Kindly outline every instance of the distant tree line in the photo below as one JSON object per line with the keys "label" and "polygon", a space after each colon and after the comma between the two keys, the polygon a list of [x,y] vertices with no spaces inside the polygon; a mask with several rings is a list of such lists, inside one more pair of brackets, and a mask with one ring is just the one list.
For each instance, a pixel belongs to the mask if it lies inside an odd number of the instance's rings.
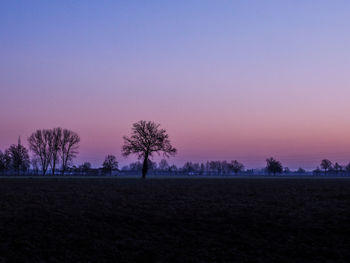
{"label": "distant tree line", "polygon": [[321,161],[320,167],[317,167],[313,172],[314,174],[319,175],[323,174],[327,175],[327,174],[331,175],[335,175],[350,174],[350,163],[349,163],[346,165],[341,165],[337,162],[336,162],[333,164],[330,160],[326,159],[325,159]]}
{"label": "distant tree line", "polygon": [[[291,171],[288,167],[283,167],[281,162],[272,157],[266,159],[266,168],[258,170],[250,169],[246,170],[244,164],[236,160],[228,161],[208,161],[203,163],[193,162],[187,162],[181,167],[168,163],[166,158],[175,155],[177,151],[171,144],[166,130],[160,128],[160,125],[150,121],[140,121],[133,124],[131,136],[123,136],[124,144],[122,148],[122,155],[127,156],[134,154],[140,159],[119,169],[119,164],[115,155],[107,155],[100,168],[93,168],[89,162],[85,162],[78,166],[74,165],[73,160],[77,157],[80,139],[78,134],[68,129],[57,128],[37,130],[28,137],[29,150],[23,146],[19,137],[17,144],[13,144],[3,152],[0,149],[0,174],[14,174],[18,175],[31,174],[39,174],[46,175],[49,171],[52,176],[58,173],[62,175],[114,175],[116,174],[133,175],[141,173],[144,179],[149,171],[155,175],[167,175],[216,176],[246,174],[262,174],[279,175],[297,174],[302,175],[307,173],[317,175],[343,175],[350,174],[350,163],[345,166],[341,165],[337,162],[333,164],[330,160],[326,159],[322,160],[319,166],[312,173],[300,168],[295,171]],[[152,161],[151,159],[155,153],[159,155],[163,154],[164,158],[158,163]],[[32,154],[30,159],[29,151]]]}
{"label": "distant tree line", "polygon": [[[235,160],[230,162],[224,161],[208,161],[204,163],[186,162],[183,166],[179,167],[173,164],[171,166],[166,159],[161,159],[159,163],[153,162],[148,159],[148,167],[150,172],[155,175],[222,175],[237,174],[240,172],[244,171],[244,165]],[[121,172],[128,174],[134,174],[142,171],[143,164],[139,161],[131,163],[130,164],[122,167]]]}
{"label": "distant tree line", "polygon": [[32,172],[37,173],[40,171],[45,176],[49,168],[53,176],[57,172],[55,171],[60,170],[61,174],[64,174],[72,163],[78,152],[78,150],[80,139],[79,135],[74,132],[67,129],[57,128],[51,129],[37,130],[30,135],[28,139],[29,148],[32,154],[32,158],[30,159],[28,150],[21,143],[20,137],[16,146],[15,143],[2,153],[0,150],[0,172],[7,174],[11,173],[22,174],[28,172],[30,165],[32,168]]}

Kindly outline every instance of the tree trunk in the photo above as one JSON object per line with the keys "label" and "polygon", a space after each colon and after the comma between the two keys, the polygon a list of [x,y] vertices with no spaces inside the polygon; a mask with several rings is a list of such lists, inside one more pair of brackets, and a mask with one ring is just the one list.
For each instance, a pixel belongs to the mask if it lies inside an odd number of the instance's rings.
{"label": "tree trunk", "polygon": [[65,172],[65,165],[63,160],[62,162],[62,166],[61,175],[63,176]]}
{"label": "tree trunk", "polygon": [[55,176],[55,171],[56,161],[54,158],[52,166],[52,176]]}
{"label": "tree trunk", "polygon": [[68,157],[63,154],[62,159],[62,169],[61,173],[63,176],[66,170],[68,161],[67,162]]}
{"label": "tree trunk", "polygon": [[146,177],[146,176],[148,169],[148,155],[146,154],[143,162],[142,173],[142,179],[145,179]]}
{"label": "tree trunk", "polygon": [[67,163],[63,163],[62,165],[62,169],[61,174],[64,175],[65,171],[66,171],[68,166],[67,167]]}

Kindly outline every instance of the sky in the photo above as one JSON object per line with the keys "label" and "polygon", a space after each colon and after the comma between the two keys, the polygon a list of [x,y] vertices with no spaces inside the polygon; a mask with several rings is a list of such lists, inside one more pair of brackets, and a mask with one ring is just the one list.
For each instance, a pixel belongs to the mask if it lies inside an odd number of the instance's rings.
{"label": "sky", "polygon": [[132,123],[142,120],[151,120],[161,124],[168,132],[173,145],[178,149],[178,155],[168,161],[181,166],[185,161],[228,160],[238,159],[249,168],[263,168],[267,157],[273,156],[292,169],[300,168],[313,169],[325,158],[345,164],[350,161],[350,33],[350,1],[204,1],[20,1],[0,1],[0,149],[4,150],[21,137],[24,144],[31,133],[37,129],[60,127],[71,129],[81,136],[80,152],[76,162],[90,161],[94,166],[100,166],[106,154],[115,154],[122,165],[134,161],[134,157],[121,157],[122,135],[130,135]]}

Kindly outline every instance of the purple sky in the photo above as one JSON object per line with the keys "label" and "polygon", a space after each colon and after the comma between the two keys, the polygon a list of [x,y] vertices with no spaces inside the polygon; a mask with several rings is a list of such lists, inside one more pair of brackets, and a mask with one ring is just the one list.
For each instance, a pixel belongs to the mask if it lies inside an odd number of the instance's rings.
{"label": "purple sky", "polygon": [[78,163],[89,161],[95,166],[100,165],[107,154],[115,154],[123,165],[136,159],[121,157],[122,136],[129,134],[132,123],[142,119],[156,121],[168,130],[173,143],[180,153],[169,161],[181,165],[185,161],[228,160],[237,159],[250,167],[263,167],[265,158],[273,156],[291,168],[315,168],[324,157],[345,164],[350,161],[350,73],[350,1],[132,1],[38,1],[2,1],[0,5],[0,149],[4,150],[21,136],[23,142],[36,129],[60,126],[78,132],[82,139]]}

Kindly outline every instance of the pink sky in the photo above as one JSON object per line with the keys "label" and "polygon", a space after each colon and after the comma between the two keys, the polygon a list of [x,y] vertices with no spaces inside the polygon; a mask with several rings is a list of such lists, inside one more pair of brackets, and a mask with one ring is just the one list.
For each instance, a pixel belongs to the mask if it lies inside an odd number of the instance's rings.
{"label": "pink sky", "polygon": [[171,140],[180,153],[169,162],[181,165],[186,161],[227,160],[238,159],[251,168],[263,167],[265,158],[273,156],[291,168],[315,168],[324,157],[345,164],[350,161],[350,102],[350,70],[349,4],[345,2],[337,5],[316,2],[285,5],[269,1],[265,4],[217,3],[204,1],[201,5],[191,2],[156,5],[114,4],[110,6],[84,3],[62,6],[56,3],[43,3],[39,6],[7,4],[0,12],[2,33],[0,48],[0,106],[0,149],[4,150],[21,136],[23,141],[36,129],[60,126],[78,132],[82,140],[77,164],[88,160],[95,166],[100,165],[107,154],[115,154],[123,165],[136,159],[122,159],[120,152],[123,135],[129,135],[132,123],[142,119],[156,121],[169,131]]}

